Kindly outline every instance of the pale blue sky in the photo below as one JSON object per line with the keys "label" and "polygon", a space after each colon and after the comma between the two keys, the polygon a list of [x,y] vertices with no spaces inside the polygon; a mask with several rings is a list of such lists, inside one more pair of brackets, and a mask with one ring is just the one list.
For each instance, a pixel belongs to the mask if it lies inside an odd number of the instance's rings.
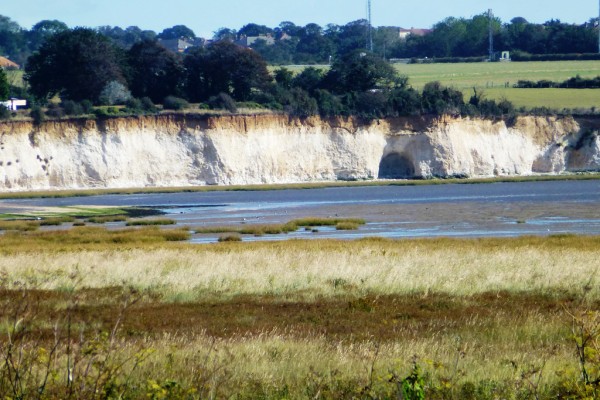
{"label": "pale blue sky", "polygon": [[[59,19],[71,27],[84,26],[116,25],[124,28],[131,25],[136,25],[143,29],[151,29],[159,32],[174,25],[183,24],[193,29],[198,36],[209,36],[220,27],[239,28],[246,23],[253,22],[273,27],[286,20],[301,25],[313,22],[323,25],[330,23],[343,24],[365,17],[367,0],[151,0],[2,0],[0,15],[6,15],[27,29],[43,19]],[[572,0],[568,1],[550,0],[420,0],[416,1],[390,0],[373,0],[373,25],[378,26],[394,26],[426,28],[448,16],[470,17],[492,8],[495,14],[506,22],[517,16],[522,16],[532,22],[542,22],[554,18],[565,22],[582,23],[598,15],[598,0]]]}

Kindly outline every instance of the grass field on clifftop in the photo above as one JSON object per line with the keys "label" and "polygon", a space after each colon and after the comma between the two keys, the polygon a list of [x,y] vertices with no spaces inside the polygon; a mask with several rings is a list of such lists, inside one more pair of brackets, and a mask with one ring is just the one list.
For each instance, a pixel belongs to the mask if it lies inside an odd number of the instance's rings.
{"label": "grass field on clifftop", "polygon": [[[583,108],[600,107],[600,90],[596,89],[577,90],[573,89],[516,89],[511,87],[519,80],[526,80],[537,81],[541,79],[560,82],[579,75],[585,78],[592,78],[600,75],[600,61],[559,61],[555,62],[517,62],[438,64],[395,64],[396,68],[401,74],[408,75],[410,84],[420,89],[428,82],[437,80],[446,85],[463,90],[466,96],[471,96],[473,87],[483,91],[490,98],[497,99],[506,98],[519,107],[546,107],[560,110],[564,108]],[[505,88],[506,83],[509,87]]]}
{"label": "grass field on clifftop", "polygon": [[[473,86],[483,91],[488,98],[498,99],[505,98],[511,101],[518,107],[532,108],[537,107],[546,107],[559,110],[566,109],[600,107],[600,90],[548,89],[515,89],[511,87],[519,80],[528,80],[537,81],[542,79],[560,82],[579,75],[585,78],[592,78],[600,75],[600,61],[550,61],[548,62],[444,63],[428,64],[393,64],[399,73],[409,77],[409,82],[414,88],[421,89],[428,82],[439,81],[446,85],[454,87],[463,91],[467,99],[472,93]],[[304,67],[289,67],[295,72],[300,72]],[[327,66],[317,66],[322,69]],[[509,87],[505,88],[507,82]]]}

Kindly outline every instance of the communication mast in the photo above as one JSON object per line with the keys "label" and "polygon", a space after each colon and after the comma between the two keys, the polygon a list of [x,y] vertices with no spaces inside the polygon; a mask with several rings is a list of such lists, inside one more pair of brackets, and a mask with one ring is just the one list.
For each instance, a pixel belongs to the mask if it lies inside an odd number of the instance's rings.
{"label": "communication mast", "polygon": [[367,46],[366,46],[369,51],[373,52],[373,47],[372,26],[372,21],[371,4],[371,0],[368,0],[367,5],[367,20],[368,25],[367,30],[368,28],[367,35]]}
{"label": "communication mast", "polygon": [[494,59],[494,50],[493,29],[493,14],[492,9],[488,9],[489,27],[489,61],[493,61]]}

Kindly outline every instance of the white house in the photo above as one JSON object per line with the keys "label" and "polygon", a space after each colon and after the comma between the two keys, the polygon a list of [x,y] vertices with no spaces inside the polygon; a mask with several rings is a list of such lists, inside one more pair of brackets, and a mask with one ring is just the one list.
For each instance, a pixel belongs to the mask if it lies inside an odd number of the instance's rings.
{"label": "white house", "polygon": [[12,111],[17,111],[18,107],[23,107],[27,105],[27,101],[25,100],[18,99],[14,98],[12,98],[9,100],[0,102],[1,105]]}

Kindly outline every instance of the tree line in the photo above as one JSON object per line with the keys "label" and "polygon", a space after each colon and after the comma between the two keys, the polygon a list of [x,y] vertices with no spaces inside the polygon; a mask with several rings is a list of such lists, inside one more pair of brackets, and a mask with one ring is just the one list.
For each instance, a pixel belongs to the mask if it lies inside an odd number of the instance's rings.
{"label": "tree line", "polygon": [[161,103],[164,108],[178,109],[188,106],[188,102],[197,103],[202,108],[223,108],[235,112],[239,103],[285,112],[298,117],[352,115],[368,119],[407,115],[438,114],[501,116],[513,112],[513,106],[507,101],[497,102],[485,99],[477,92],[466,102],[463,93],[435,82],[429,84],[420,92],[410,86],[406,77],[400,75],[391,65],[376,54],[359,50],[349,52],[335,60],[328,70],[309,67],[298,74],[281,67],[270,74],[265,60],[255,51],[239,46],[228,40],[220,40],[206,47],[199,47],[186,54],[172,53],[155,40],[144,40],[125,50],[94,29],[78,28],[57,33],[50,37],[27,62],[25,77],[35,101],[42,104],[57,95],[63,100],[62,106],[52,106],[49,111],[52,116],[90,112],[92,105],[125,104],[130,113],[156,112],[155,103]]}
{"label": "tree line", "polygon": [[[528,55],[550,55],[597,52],[598,38],[598,24],[595,18],[581,24],[568,24],[555,19],[540,24],[528,22],[525,18],[517,17],[506,23],[497,18],[489,19],[487,12],[468,18],[449,17],[433,25],[430,33],[425,35],[410,35],[404,39],[400,37],[398,27],[372,27],[374,52],[384,58],[421,58],[480,57],[488,54],[488,40],[490,21],[496,49],[514,52],[519,57],[526,60]],[[219,28],[212,39],[216,41],[227,40],[234,41],[244,37],[265,35],[274,38],[274,44],[258,39],[252,46],[269,64],[309,64],[326,63],[347,53],[366,47],[368,22],[363,19],[342,25],[330,24],[323,26],[313,23],[301,27],[289,21],[281,22],[276,28],[250,23],[238,29]],[[29,56],[39,49],[48,37],[70,29],[63,22],[55,20],[40,21],[29,30],[22,28],[8,17],[0,16],[0,53],[23,65]],[[183,38],[196,39],[194,31],[183,25],[175,25],[159,33],[134,26],[123,28],[115,26],[102,26],[94,29],[123,49],[128,50],[135,44],[146,40]]]}

